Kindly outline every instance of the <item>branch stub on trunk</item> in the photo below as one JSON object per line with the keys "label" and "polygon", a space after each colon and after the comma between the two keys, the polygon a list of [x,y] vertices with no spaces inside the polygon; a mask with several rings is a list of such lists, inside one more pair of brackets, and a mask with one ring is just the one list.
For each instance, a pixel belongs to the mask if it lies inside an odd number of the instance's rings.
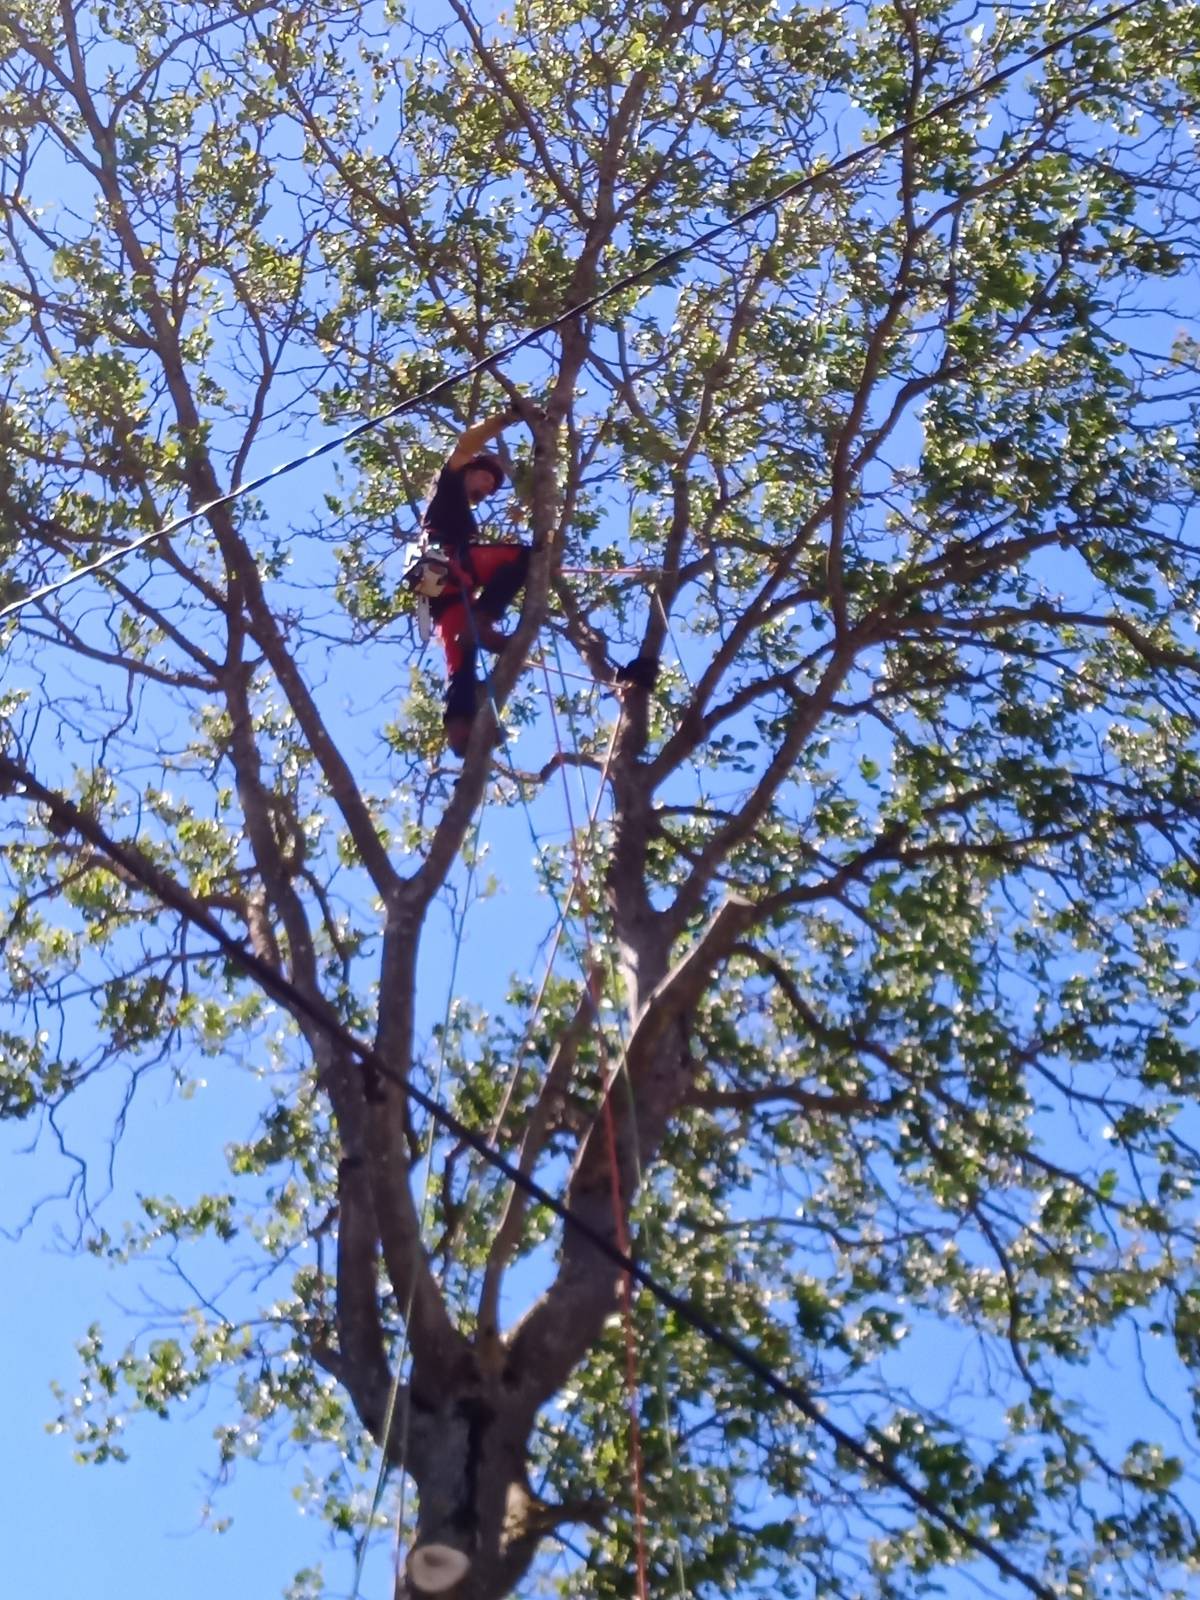
{"label": "branch stub on trunk", "polygon": [[471,1567],[470,1559],[464,1552],[444,1543],[426,1543],[413,1549],[408,1557],[407,1568],[410,1585],[419,1594],[442,1594],[454,1588],[463,1578]]}

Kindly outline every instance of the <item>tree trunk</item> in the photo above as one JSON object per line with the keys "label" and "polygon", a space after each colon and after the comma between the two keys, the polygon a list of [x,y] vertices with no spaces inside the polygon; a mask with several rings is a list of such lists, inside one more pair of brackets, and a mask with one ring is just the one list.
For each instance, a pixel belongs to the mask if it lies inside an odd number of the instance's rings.
{"label": "tree trunk", "polygon": [[398,1443],[418,1496],[418,1527],[397,1582],[397,1600],[412,1600],[436,1592],[457,1600],[501,1600],[528,1569],[545,1528],[558,1519],[530,1493],[525,1469],[530,1412],[514,1391],[509,1368],[488,1372],[476,1357],[456,1374],[421,1372],[415,1379],[405,1438]]}

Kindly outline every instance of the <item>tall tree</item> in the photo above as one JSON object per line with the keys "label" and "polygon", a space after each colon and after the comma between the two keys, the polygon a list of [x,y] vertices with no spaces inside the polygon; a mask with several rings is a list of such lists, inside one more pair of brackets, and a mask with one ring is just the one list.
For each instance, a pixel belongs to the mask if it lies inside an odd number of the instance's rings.
{"label": "tall tree", "polygon": [[[622,1243],[809,1398],[798,1413],[719,1348],[639,1296],[640,1442],[653,1592],[912,1596],[954,1567],[1011,1594],[1178,1593],[1200,1556],[1188,1471],[1200,1337],[1195,940],[1198,876],[1196,433],[1198,7],[1149,0],[1001,85],[989,76],[1089,21],[1089,6],[908,4],[786,11],[773,0],[519,0],[505,16],[311,0],[281,4],[11,3],[0,20],[4,593],[9,602],[219,494],[309,434],[400,402],[683,243],[689,256],[351,446],[336,472],[211,509],[183,531],[6,617],[3,666],[6,1045],[0,1106],[7,1117],[44,1117],[96,1075],[213,1053],[271,1073],[259,1136],[231,1149],[229,1192],[154,1199],[120,1239],[82,1193],[87,1245],[118,1260],[178,1261],[183,1334],[82,1347],[89,1400],[72,1423],[85,1454],[114,1455],[124,1409],[159,1410],[232,1376],[227,1461],[274,1428],[310,1453],[336,1519],[352,1527],[344,1467],[370,1437],[417,1490],[416,1547],[464,1554],[463,1600],[509,1595],[572,1523],[572,1595],[629,1594],[636,1535],[617,1273],[580,1232],[561,1228],[419,1114],[405,1086],[431,1086],[606,1240]],[[536,401],[515,456],[516,500],[536,553],[518,627],[485,709],[461,770],[440,751],[437,684],[418,666],[403,704],[377,693],[409,664],[394,548],[453,432],[521,390]],[[504,1004],[417,991],[447,893],[459,928],[476,894],[480,805],[560,844],[495,864],[531,926]],[[1137,1438],[1084,1403],[1096,1362],[1142,1352],[1153,1396]],[[188,1292],[187,1253],[254,1246],[263,1293],[201,1304]],[[861,142],[915,121],[905,136],[713,240],[706,230]],[[289,985],[290,1004],[196,934],[213,920]],[[541,990],[528,960],[548,918],[549,889],[563,951]],[[618,684],[613,662],[633,652],[663,663],[657,688]],[[364,1071],[344,1032],[370,1040],[387,1072]]]}

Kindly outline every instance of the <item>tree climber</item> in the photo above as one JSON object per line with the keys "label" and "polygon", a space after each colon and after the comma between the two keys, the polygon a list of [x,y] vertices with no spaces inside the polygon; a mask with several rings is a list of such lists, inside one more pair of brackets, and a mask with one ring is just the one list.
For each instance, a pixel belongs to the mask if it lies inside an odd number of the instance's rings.
{"label": "tree climber", "polygon": [[[443,722],[449,747],[456,756],[464,756],[480,699],[476,663],[479,646],[500,653],[509,639],[498,624],[526,581],[532,547],[519,543],[480,543],[472,507],[501,488],[508,477],[499,458],[481,448],[510,424],[532,415],[532,408],[517,402],[506,410],[465,430],[444,464],[422,518],[423,552],[406,575],[407,585],[425,601],[446,660],[446,700]],[[640,655],[626,665],[609,667],[615,685],[650,692],[657,683],[658,663],[654,657]]]}
{"label": "tree climber", "polygon": [[509,638],[497,625],[526,581],[531,547],[518,543],[481,543],[472,507],[501,488],[507,475],[499,458],[481,448],[522,415],[517,406],[464,430],[442,468],[422,520],[425,543],[443,551],[443,556],[423,556],[407,575],[410,586],[429,598],[434,627],[445,654],[447,694],[443,720],[448,745],[455,755],[464,755],[478,704],[477,652],[480,646],[499,653]]}

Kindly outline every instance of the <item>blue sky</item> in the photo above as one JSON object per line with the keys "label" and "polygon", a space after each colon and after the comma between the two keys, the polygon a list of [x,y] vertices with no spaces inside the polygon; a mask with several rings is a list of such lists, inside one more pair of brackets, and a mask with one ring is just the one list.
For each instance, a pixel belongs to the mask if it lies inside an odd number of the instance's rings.
{"label": "blue sky", "polygon": [[[0,1210],[0,1227],[21,1235],[0,1240],[11,1287],[0,1323],[0,1363],[20,1375],[0,1475],[1,1500],[13,1511],[5,1565],[12,1592],[30,1600],[53,1600],[83,1592],[157,1598],[167,1585],[176,1600],[207,1597],[224,1584],[246,1594],[279,1595],[294,1572],[323,1562],[331,1595],[350,1593],[352,1565],[343,1540],[335,1549],[320,1518],[303,1513],[291,1491],[302,1482],[303,1463],[243,1462],[213,1501],[212,1520],[229,1520],[217,1534],[203,1516],[218,1455],[213,1430],[232,1414],[227,1395],[174,1409],[170,1422],[135,1415],[124,1440],[130,1461],[93,1466],[75,1462],[70,1437],[46,1431],[61,1409],[51,1385],[73,1392],[80,1366],[74,1346],[93,1320],[103,1325],[106,1349],[114,1353],[161,1319],[151,1303],[175,1305],[187,1297],[169,1270],[117,1269],[76,1248],[81,1226],[75,1199],[58,1199],[76,1170],[73,1156],[86,1160],[95,1221],[119,1239],[124,1222],[140,1220],[139,1195],[170,1195],[181,1201],[231,1186],[223,1152],[231,1141],[251,1138],[270,1085],[243,1065],[188,1059],[189,1089],[181,1093],[170,1062],[140,1079],[118,1142],[110,1140],[126,1089],[125,1076],[101,1074],[67,1100],[57,1121],[69,1158],[48,1125],[0,1123],[0,1146],[9,1180]],[[492,896],[473,900],[461,943],[455,992],[484,1005],[499,1003],[517,948],[528,949],[528,965],[516,968],[540,981],[555,915],[551,899],[536,887],[538,866],[525,812],[485,809],[476,887],[500,861],[508,882]],[[453,944],[452,913],[439,906],[423,949],[423,1035],[426,1040],[446,1010]],[[544,843],[566,842],[566,806],[557,780],[534,804],[534,823]],[[375,1534],[363,1582],[364,1596],[390,1596],[391,1536]],[[522,734],[516,754],[535,766],[550,750],[545,724]],[[215,1298],[229,1268],[222,1250],[213,1250],[196,1287]],[[572,773],[572,807],[581,820],[595,777]],[[324,464],[317,463],[303,480],[318,505]],[[575,965],[565,945],[555,969],[563,973]],[[347,687],[357,671],[353,659],[340,663]],[[402,629],[395,657],[409,654]],[[459,891],[467,886],[461,868],[452,879]],[[361,1482],[364,1497],[375,1488],[370,1474]]]}
{"label": "blue sky", "polygon": [[[43,1600],[86,1594],[149,1600],[166,1592],[181,1600],[225,1586],[238,1594],[277,1595],[292,1571],[324,1559],[332,1593],[348,1592],[349,1566],[344,1552],[330,1558],[324,1527],[300,1514],[286,1487],[299,1476],[296,1466],[243,1464],[214,1509],[232,1524],[220,1537],[198,1526],[206,1495],[205,1474],[216,1463],[212,1431],[225,1414],[218,1400],[164,1423],[143,1417],[130,1430],[131,1463],[97,1470],[72,1464],[69,1443],[43,1431],[58,1407],[48,1385],[57,1378],[70,1388],[77,1367],[72,1344],[94,1316],[104,1321],[114,1346],[143,1325],[147,1314],[130,1276],[70,1252],[59,1231],[72,1228],[71,1207],[56,1204],[39,1213],[19,1243],[3,1245],[10,1289],[0,1323],[0,1346],[14,1399],[4,1458],[6,1575],[13,1594]],[[229,1140],[249,1136],[265,1092],[262,1083],[217,1063],[196,1068],[209,1080],[190,1100],[182,1100],[166,1069],[139,1089],[117,1157],[113,1195],[104,1202],[103,1219],[112,1231],[135,1212],[137,1191],[169,1191],[181,1198],[226,1181],[222,1152]],[[532,901],[534,848],[521,812],[485,817],[485,840],[515,881],[505,893],[472,909],[458,987],[487,1004],[496,997],[511,962],[531,953],[531,971],[540,976],[539,946],[554,918],[545,896]],[[35,1159],[20,1154],[28,1130],[2,1127],[7,1185],[0,1221],[12,1227],[39,1196],[60,1186],[70,1172],[48,1136]],[[101,1083],[74,1097],[62,1120],[68,1142],[102,1165],[116,1105],[116,1086]],[[264,494],[268,524],[290,507],[319,508],[326,468],[313,468]],[[425,954],[426,1028],[442,1013],[449,958],[446,919]],[[1105,1398],[1114,1432],[1139,1427],[1143,1402],[1134,1384],[1115,1386]],[[553,787],[535,803],[539,836],[560,839],[566,826],[561,791]],[[371,664],[382,685],[398,680],[409,648],[398,639],[378,650]],[[387,1540],[381,1539],[364,1588],[366,1595],[389,1600]],[[921,1378],[938,1385],[951,1360],[949,1350],[926,1345]],[[549,749],[545,725],[520,739],[521,758],[536,763]],[[324,689],[333,701],[358,670],[354,660],[330,667],[336,676]],[[261,447],[251,469],[273,465],[291,446],[282,439]],[[944,1584],[950,1597],[970,1592],[965,1578]],[[523,949],[514,957],[513,923],[519,924]],[[352,742],[367,724],[346,722]]]}
{"label": "blue sky", "polygon": [[[102,1320],[118,1344],[143,1320],[120,1309],[136,1298],[132,1279],[89,1256],[73,1253],[58,1231],[72,1222],[61,1206],[43,1210],[18,1244],[4,1243],[5,1309],[0,1321],[0,1360],[9,1375],[4,1457],[5,1592],[26,1600],[62,1600],[73,1595],[173,1595],[184,1600],[221,1593],[279,1595],[284,1579],[320,1554],[324,1530],[298,1514],[297,1506],[268,1467],[243,1466],[217,1513],[234,1517],[228,1532],[218,1536],[200,1526],[206,1491],[204,1476],[217,1466],[212,1432],[221,1408],[215,1404],[163,1421],[143,1416],[130,1432],[131,1461],[97,1468],[76,1464],[69,1439],[45,1431],[60,1410],[50,1384],[72,1388],[80,1365],[73,1346],[92,1319]],[[170,1090],[168,1073],[138,1096],[117,1158],[115,1192],[102,1211],[109,1223],[135,1214],[134,1187],[187,1193],[221,1177],[221,1148],[231,1134],[250,1131],[255,1098],[239,1074],[216,1070],[211,1087],[185,1104]],[[5,1128],[6,1222],[63,1176],[63,1164],[45,1148],[37,1160],[15,1158],[20,1136]],[[109,1096],[88,1093],[65,1119],[71,1137],[100,1143],[113,1110]]]}
{"label": "blue sky", "polygon": [[[46,1431],[61,1409],[51,1385],[73,1390],[79,1367],[75,1344],[92,1321],[103,1323],[107,1348],[114,1352],[155,1318],[146,1298],[177,1304],[181,1287],[168,1272],[122,1271],[73,1248],[75,1206],[59,1201],[40,1208],[18,1240],[0,1240],[9,1285],[0,1325],[0,1364],[21,1381],[8,1383],[13,1399],[0,1471],[0,1503],[4,1503],[6,1593],[28,1600],[60,1600],[80,1595],[210,1600],[215,1590],[276,1597],[295,1571],[323,1562],[330,1595],[349,1594],[352,1566],[343,1541],[335,1550],[320,1518],[304,1514],[290,1491],[301,1483],[302,1463],[243,1462],[214,1499],[212,1518],[231,1520],[219,1534],[203,1518],[218,1455],[212,1432],[231,1410],[220,1396],[175,1410],[169,1423],[147,1415],[133,1418],[125,1439],[130,1461],[93,1466],[76,1463],[69,1438]],[[124,1220],[137,1218],[139,1194],[170,1194],[183,1201],[229,1184],[223,1153],[229,1141],[250,1137],[265,1089],[248,1073],[218,1061],[191,1064],[205,1084],[185,1099],[166,1067],[140,1084],[114,1156],[112,1193],[98,1206],[98,1219],[116,1237]],[[474,906],[461,950],[457,991],[483,1003],[499,998],[512,945],[512,889]],[[0,1123],[0,1158],[8,1175],[0,1226],[14,1227],[43,1196],[62,1190],[72,1170],[45,1129],[36,1157],[26,1153],[33,1128]],[[60,1120],[67,1145],[103,1173],[122,1089],[114,1078],[100,1078],[70,1099]],[[532,848],[522,815],[485,812],[483,842],[512,865],[525,860],[533,877]],[[426,944],[426,1031],[441,1018],[447,996],[449,929]],[[370,1600],[391,1600],[391,1535],[374,1535],[361,1591]],[[211,1277],[196,1280],[205,1294],[215,1294],[227,1270],[221,1251],[210,1252]],[[553,924],[553,910],[542,896],[537,944]],[[536,956],[529,970],[540,977],[545,956]],[[361,1487],[368,1497],[375,1485],[368,1476]]]}

